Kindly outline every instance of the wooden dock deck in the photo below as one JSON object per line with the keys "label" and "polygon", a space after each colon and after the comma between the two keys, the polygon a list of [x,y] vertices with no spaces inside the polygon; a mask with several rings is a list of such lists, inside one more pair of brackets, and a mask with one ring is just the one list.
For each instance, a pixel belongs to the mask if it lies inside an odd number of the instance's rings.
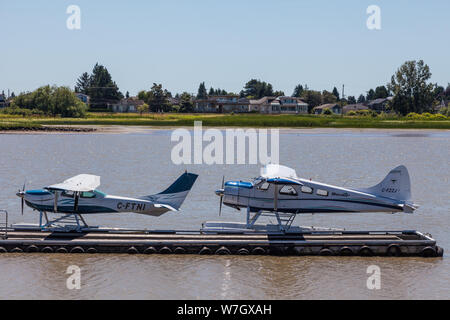
{"label": "wooden dock deck", "polygon": [[155,231],[135,231],[111,229],[82,232],[56,232],[36,230],[23,230],[9,228],[6,235],[5,229],[0,229],[0,253],[109,253],[120,254],[124,253],[133,254],[216,254],[225,255],[229,254],[238,255],[285,255],[298,256],[302,255],[355,256],[411,256],[438,257],[443,255],[443,249],[437,246],[435,241],[431,236],[415,231],[313,231],[309,232],[277,234],[249,233],[236,234],[216,233],[203,233],[199,231],[179,231],[175,230]]}

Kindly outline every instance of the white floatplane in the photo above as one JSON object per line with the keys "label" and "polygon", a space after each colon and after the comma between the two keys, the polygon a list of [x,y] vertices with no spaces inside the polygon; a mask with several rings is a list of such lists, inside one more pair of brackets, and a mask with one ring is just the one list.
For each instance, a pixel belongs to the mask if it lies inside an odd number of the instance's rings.
{"label": "white floatplane", "polygon": [[[386,212],[393,213],[397,212],[412,213],[419,207],[411,201],[411,190],[409,173],[405,166],[400,166],[390,171],[384,180],[373,187],[354,189],[334,186],[298,177],[295,170],[284,166],[272,164],[262,168],[260,177],[251,182],[235,181],[222,182],[222,188],[215,192],[220,198],[219,216],[222,208],[222,204],[240,210],[245,208],[247,212],[247,221],[245,225],[245,229],[251,229],[259,217],[265,215],[276,216],[280,230],[288,230],[297,214],[334,213],[359,212]],[[210,222],[205,225],[215,225]]]}
{"label": "white floatplane", "polygon": [[[107,213],[130,212],[146,215],[155,216],[159,216],[169,211],[178,211],[192,187],[198,176],[195,174],[185,172],[168,188],[161,193],[135,198],[108,195],[96,189],[100,186],[100,177],[95,175],[83,174],[73,177],[61,183],[49,186],[42,189],[25,191],[25,186],[16,195],[22,199],[22,215],[24,208],[24,203],[31,208],[40,212],[40,219],[39,228],[45,228],[51,227],[61,221],[67,221],[67,218],[72,218],[76,223],[77,229],[81,228],[80,220],[87,228],[87,224],[81,215]],[[49,221],[47,213],[53,213],[65,215],[53,221]],[[43,216],[47,222],[43,224]]]}

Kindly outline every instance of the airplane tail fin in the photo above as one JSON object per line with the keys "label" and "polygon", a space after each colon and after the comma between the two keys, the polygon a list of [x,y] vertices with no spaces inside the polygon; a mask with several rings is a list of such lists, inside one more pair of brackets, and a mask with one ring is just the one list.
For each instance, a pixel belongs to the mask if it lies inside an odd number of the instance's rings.
{"label": "airplane tail fin", "polygon": [[362,189],[362,191],[385,197],[397,200],[405,201],[405,202],[411,199],[411,190],[410,177],[407,168],[404,166],[400,166],[390,171],[383,181],[376,185],[370,188]]}
{"label": "airplane tail fin", "polygon": [[168,209],[172,211],[178,211],[188,194],[197,179],[198,175],[191,173],[185,172],[171,185],[167,189],[162,192],[158,194],[144,197],[144,198],[153,200],[155,202],[155,206],[160,206]]}

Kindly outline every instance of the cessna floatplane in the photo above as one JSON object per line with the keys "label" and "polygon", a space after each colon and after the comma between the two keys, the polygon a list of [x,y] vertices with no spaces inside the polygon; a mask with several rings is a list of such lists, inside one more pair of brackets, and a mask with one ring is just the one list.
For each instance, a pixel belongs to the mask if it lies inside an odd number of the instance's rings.
{"label": "cessna floatplane", "polygon": [[[61,227],[79,230],[89,227],[83,217],[83,215],[106,213],[131,212],[152,216],[160,216],[165,213],[171,211],[178,211],[190,191],[198,176],[195,174],[185,172],[169,187],[164,191],[158,194],[145,196],[137,198],[133,198],[108,195],[96,189],[100,186],[100,177],[95,175],[83,174],[73,177],[61,183],[49,186],[39,190],[31,190],[25,191],[25,185],[16,195],[22,199],[22,216],[24,209],[24,204],[40,212],[40,218],[39,227],[42,229],[48,229]],[[51,213],[62,214],[62,216],[54,220],[49,219],[47,213]],[[66,224],[69,220],[73,224]]]}
{"label": "cessna floatplane", "polygon": [[276,217],[279,231],[288,231],[297,214],[372,212],[383,212],[394,213],[399,212],[412,213],[419,207],[411,201],[411,190],[409,173],[405,166],[400,166],[390,171],[384,180],[373,187],[354,189],[334,186],[298,177],[295,170],[284,166],[272,164],[262,168],[260,177],[251,182],[235,181],[222,182],[222,188],[215,192],[220,198],[219,216],[221,214],[222,204],[238,210],[244,209],[248,212],[246,224],[232,223],[206,222],[203,226],[205,231],[217,231],[250,230],[265,229],[262,225],[255,225],[256,220],[263,216]]}

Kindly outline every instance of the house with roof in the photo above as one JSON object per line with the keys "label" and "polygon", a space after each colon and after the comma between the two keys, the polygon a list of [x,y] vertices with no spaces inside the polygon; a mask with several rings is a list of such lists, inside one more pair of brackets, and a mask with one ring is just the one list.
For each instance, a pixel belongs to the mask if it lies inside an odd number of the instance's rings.
{"label": "house with roof", "polygon": [[358,111],[364,110],[368,110],[368,107],[365,105],[361,103],[357,103],[359,104],[350,104],[343,107],[342,110],[343,114],[346,114],[351,111],[357,112]]}
{"label": "house with roof", "polygon": [[299,98],[293,97],[283,96],[278,97],[263,97],[259,99],[255,100],[250,100],[249,111],[254,112],[273,114],[308,114],[308,104]]}
{"label": "house with roof", "polygon": [[129,97],[131,98],[126,98],[122,99],[118,102],[117,103],[109,104],[109,108],[111,112],[127,113],[131,112],[132,113],[138,112],[138,107],[146,103],[142,100],[141,100],[136,97]]}
{"label": "house with roof", "polygon": [[195,112],[206,113],[232,113],[230,112],[239,113],[244,113],[249,112],[249,100],[245,98],[241,98],[237,95],[220,95],[216,96],[209,96],[205,99],[195,99]]}
{"label": "house with roof", "polygon": [[87,105],[89,105],[89,103],[90,97],[87,95],[82,93],[78,93],[76,92],[75,94],[77,98]]}
{"label": "house with roof", "polygon": [[339,104],[335,103],[332,103],[328,104],[324,104],[313,108],[313,113],[316,114],[323,114],[324,110],[328,109],[330,110],[335,114],[342,114],[342,108]]}
{"label": "house with roof", "polygon": [[391,100],[392,102],[393,97],[390,97],[386,98],[381,98],[369,101],[367,104],[368,108],[378,113],[385,112],[388,110],[388,104]]}

